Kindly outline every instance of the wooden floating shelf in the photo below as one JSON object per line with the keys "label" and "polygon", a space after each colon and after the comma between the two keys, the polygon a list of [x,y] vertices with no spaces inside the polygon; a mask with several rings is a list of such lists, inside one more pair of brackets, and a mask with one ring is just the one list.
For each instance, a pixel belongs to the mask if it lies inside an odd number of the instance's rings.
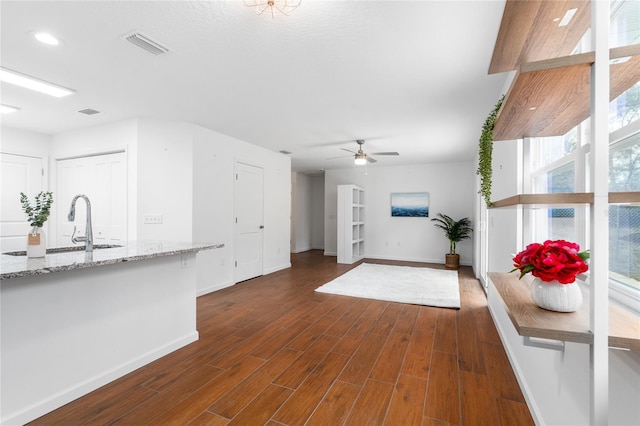
{"label": "wooden floating shelf", "polygon": [[[589,292],[583,290],[584,301],[580,309],[572,313],[561,313],[544,310],[536,305],[531,298],[529,289],[524,280],[519,280],[517,274],[497,273],[489,273],[489,277],[503,302],[507,313],[519,335],[540,338],[589,344],[593,343],[593,335],[589,328],[589,311],[590,307]],[[627,349],[640,353],[640,317],[610,301],[609,306],[609,346]]]}
{"label": "wooden floating shelf", "polygon": [[[520,65],[518,73],[506,96],[495,123],[494,134],[495,141],[520,139],[526,137],[543,137],[563,135],[590,116],[590,88],[591,66],[595,59],[593,52],[556,58]],[[640,80],[640,44],[610,49],[610,59],[627,59],[610,65],[610,100],[615,99]]]}
{"label": "wooden floating shelf", "polygon": [[[492,202],[491,208],[515,207],[521,205],[534,206],[561,205],[592,204],[594,198],[593,193],[554,193],[552,194],[524,194],[516,195]],[[609,192],[609,203],[614,204],[640,203],[640,191],[633,191],[629,192]]]}
{"label": "wooden floating shelf", "polygon": [[[503,14],[489,70],[489,74],[511,71],[517,69],[520,64],[569,55],[590,26],[590,5],[588,1],[577,0],[567,1],[529,1],[507,0]],[[555,19],[559,19],[563,17],[566,11],[573,8],[577,10],[569,25],[560,27]]]}
{"label": "wooden floating shelf", "polygon": [[640,203],[640,191],[633,191],[629,192],[609,192],[609,203],[613,204],[617,204]]}
{"label": "wooden floating shelf", "polygon": [[567,205],[574,204],[589,204],[593,202],[593,193],[555,193],[553,194],[521,194],[492,202],[491,208],[511,207],[521,205],[536,205],[559,204],[563,204]]}

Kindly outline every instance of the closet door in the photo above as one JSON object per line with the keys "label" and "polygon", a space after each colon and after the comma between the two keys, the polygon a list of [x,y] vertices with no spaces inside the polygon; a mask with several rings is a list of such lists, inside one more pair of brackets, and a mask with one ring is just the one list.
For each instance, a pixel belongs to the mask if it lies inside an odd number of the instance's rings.
{"label": "closet door", "polygon": [[58,231],[57,246],[70,246],[74,225],[77,229],[77,235],[86,235],[86,204],[80,198],[76,203],[76,216],[74,222],[69,222],[67,216],[73,197],[78,194],[86,194],[90,200],[92,211],[92,224],[94,240],[94,244],[121,244],[126,241],[127,229],[127,215],[126,156],[125,152],[62,160],[57,161],[57,187],[56,202],[58,202],[57,227]]}
{"label": "closet door", "polygon": [[26,251],[27,234],[31,228],[27,221],[27,217],[22,209],[20,201],[20,192],[25,193],[32,201],[34,196],[44,189],[43,184],[43,158],[9,154],[0,154],[0,163],[1,183],[0,194],[1,198],[0,209],[0,252],[17,251]]}

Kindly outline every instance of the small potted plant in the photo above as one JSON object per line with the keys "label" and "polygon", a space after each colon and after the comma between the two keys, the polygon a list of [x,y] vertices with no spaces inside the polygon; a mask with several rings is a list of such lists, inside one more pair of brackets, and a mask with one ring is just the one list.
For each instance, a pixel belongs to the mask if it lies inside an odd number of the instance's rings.
{"label": "small potted plant", "polygon": [[436,223],[435,226],[443,230],[450,243],[449,253],[445,254],[445,266],[447,269],[458,270],[460,262],[459,255],[456,252],[456,244],[463,240],[471,237],[472,228],[470,219],[466,217],[457,221],[448,216],[438,212],[437,217],[430,219]]}
{"label": "small potted plant", "polygon": [[28,217],[28,221],[33,230],[28,234],[27,249],[27,257],[43,257],[46,253],[46,236],[42,228],[50,214],[50,209],[53,202],[53,196],[52,192],[41,192],[35,196],[35,205],[32,206],[27,196],[21,192],[20,199],[24,211]]}

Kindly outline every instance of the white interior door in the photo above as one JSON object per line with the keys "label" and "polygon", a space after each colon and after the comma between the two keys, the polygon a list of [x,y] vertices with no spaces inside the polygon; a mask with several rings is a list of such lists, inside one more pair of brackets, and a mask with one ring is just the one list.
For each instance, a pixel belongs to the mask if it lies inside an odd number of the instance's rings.
{"label": "white interior door", "polygon": [[27,221],[27,217],[22,209],[20,201],[20,192],[23,192],[32,200],[35,195],[44,190],[43,185],[43,159],[34,157],[9,154],[0,154],[1,183],[0,188],[1,193],[0,216],[0,252],[17,251],[26,250],[26,236],[31,227]]}
{"label": "white interior door", "polygon": [[57,212],[58,246],[70,246],[74,225],[77,229],[77,235],[86,235],[86,205],[83,200],[78,200],[76,204],[76,216],[74,222],[69,222],[67,217],[71,201],[76,194],[86,194],[90,200],[92,211],[92,223],[94,244],[120,244],[126,241],[127,229],[126,153],[118,153],[64,160],[57,160],[57,191],[60,202]]}
{"label": "white interior door", "polygon": [[235,282],[243,281],[263,274],[263,201],[264,197],[263,178],[263,168],[236,162],[236,176],[234,188],[235,234],[234,242],[235,270]]}

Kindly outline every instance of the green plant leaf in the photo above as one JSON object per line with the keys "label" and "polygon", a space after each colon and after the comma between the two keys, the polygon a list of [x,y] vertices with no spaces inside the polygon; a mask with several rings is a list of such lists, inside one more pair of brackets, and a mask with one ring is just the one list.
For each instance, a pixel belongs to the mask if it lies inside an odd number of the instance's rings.
{"label": "green plant leaf", "polygon": [[20,192],[20,200],[23,209],[27,215],[30,225],[34,227],[42,227],[50,215],[50,209],[53,202],[53,192],[41,192],[35,196],[34,200],[35,202],[35,207],[31,206],[28,198],[25,193]]}

